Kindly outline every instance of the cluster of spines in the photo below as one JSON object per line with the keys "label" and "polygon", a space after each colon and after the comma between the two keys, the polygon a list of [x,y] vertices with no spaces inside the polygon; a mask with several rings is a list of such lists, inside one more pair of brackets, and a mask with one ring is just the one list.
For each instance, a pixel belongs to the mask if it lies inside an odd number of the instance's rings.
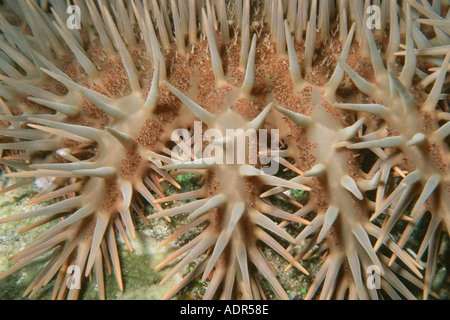
{"label": "cluster of spines", "polygon": [[[15,44],[15,49],[3,41],[1,49],[26,71],[26,79],[3,60],[2,69],[9,77],[2,76],[1,81],[30,95],[29,100],[56,111],[55,115],[14,116],[2,100],[2,106],[6,115],[1,118],[17,128],[1,134],[21,141],[1,144],[4,149],[51,151],[70,163],[28,165],[3,158],[3,164],[28,170],[11,176],[22,177],[52,176],[61,178],[43,198],[47,199],[80,191],[93,181],[110,181],[118,178],[119,166],[96,166],[94,161],[77,159],[71,150],[61,147],[63,139],[72,139],[85,146],[118,143],[126,150],[135,150],[136,135],[118,129],[131,115],[119,106],[135,104],[149,109],[150,114],[158,101],[159,83],[154,79],[168,80],[164,51],[172,46],[170,39],[174,39],[178,54],[186,53],[186,38],[192,46],[197,40],[197,17],[208,42],[215,81],[217,88],[227,83],[219,53],[220,45],[213,26],[219,25],[222,44],[226,45],[230,40],[225,1],[207,2],[199,7],[194,1],[162,3],[143,1],[118,2],[113,17],[107,4],[100,0],[97,7],[93,1],[75,2],[92,21],[83,21],[89,35],[96,31],[107,56],[112,57],[118,54],[128,77],[131,94],[124,98],[108,97],[76,83],[44,57],[63,57],[62,44],[67,44],[93,84],[101,80],[101,73],[83,50],[83,38],[78,32],[70,33],[62,26],[63,7],[61,2],[52,1],[52,10],[57,22],[53,23],[37,5],[28,2],[23,13],[14,3],[6,2],[31,27],[33,34],[50,33],[48,40],[38,35],[39,53],[27,46],[27,40],[4,20],[1,25],[8,41]],[[335,104],[336,91],[346,72],[360,91],[370,97],[378,97],[380,92],[390,92],[392,101],[400,101],[408,113],[412,110],[413,99],[407,90],[415,74],[423,78],[422,86],[436,81],[422,109],[433,114],[435,122],[446,118],[445,113],[435,111],[445,77],[449,58],[439,59],[443,52],[429,43],[412,20],[412,12],[419,12],[430,19],[418,19],[419,23],[431,23],[443,48],[448,43],[448,27],[437,12],[441,9],[437,1],[421,5],[414,1],[404,1],[402,9],[395,2],[383,1],[381,6],[384,16],[390,16],[390,38],[384,59],[390,63],[401,45],[397,13],[401,9],[406,25],[405,66],[398,80],[391,66],[387,72],[372,35],[364,25],[369,1],[339,1],[336,8],[314,1],[265,1],[265,18],[279,55],[288,57],[293,86],[300,90],[309,84],[304,79],[312,71],[316,42],[316,26],[320,29],[320,40],[325,41],[331,31],[328,17],[335,9],[339,10],[339,36],[344,45],[338,65],[324,89],[326,99],[335,107],[375,115],[390,123],[389,113],[399,114],[379,104]],[[322,298],[331,298],[336,278],[343,262],[341,249],[346,251],[353,277],[346,286],[356,288],[349,297],[367,297],[362,286],[359,262],[364,266],[369,262],[382,266],[376,253],[383,242],[394,252],[389,265],[396,255],[420,277],[417,264],[386,237],[412,197],[411,187],[421,181],[424,187],[411,216],[409,230],[426,212],[420,208],[436,189],[444,194],[435,196],[446,202],[444,183],[446,171],[426,177],[410,173],[391,195],[384,197],[391,167],[398,169],[401,164],[391,162],[395,154],[391,149],[423,145],[431,137],[419,132],[407,139],[401,134],[387,137],[384,128],[375,128],[362,118],[352,125],[335,131],[336,139],[329,149],[369,149],[381,159],[372,168],[370,178],[357,180],[346,173],[339,180],[340,186],[358,200],[362,200],[364,191],[378,188],[373,220],[385,211],[390,217],[380,230],[354,216],[349,221],[357,221],[350,231],[364,249],[362,256],[356,247],[340,245],[326,261],[308,296],[312,297],[323,280]],[[226,277],[218,261],[234,227],[228,227],[229,232],[199,239],[199,247],[194,241],[178,253],[185,253],[192,249],[198,255],[213,245],[217,248],[203,266],[187,277],[170,295],[203,270],[205,280],[213,268],[219,269],[207,297],[213,297],[221,281],[225,282],[224,297],[232,297],[233,277],[246,283],[241,292],[244,297],[258,297],[255,280],[249,280],[245,254],[235,255],[242,271]],[[109,248],[119,282],[120,276],[112,226],[108,219],[98,216],[94,229],[76,235],[91,242],[78,247],[77,265],[83,267],[87,259],[86,275],[94,264],[99,273],[102,262],[98,247]],[[157,180],[141,177],[120,184],[122,200],[115,213],[120,216],[129,233],[134,233],[128,207],[141,210],[132,200],[133,190],[137,191],[160,212],[159,202],[187,198],[207,196],[199,192],[156,200],[147,187],[161,196]],[[256,36],[250,37],[250,1],[237,1],[237,24],[241,31],[242,48],[240,66],[246,73],[238,95],[250,97],[254,79]],[[340,209],[330,204],[327,210],[318,214],[311,224],[300,216],[317,208],[307,205],[291,217],[273,207],[265,209],[270,213],[308,225],[297,239],[302,239],[318,230],[316,242],[326,237],[340,215]],[[319,163],[296,180],[286,181],[265,175],[252,166],[242,166],[237,173],[243,179],[256,176],[266,185],[276,185],[270,194],[276,194],[288,188],[300,188],[308,178],[325,176],[330,164]],[[150,59],[155,69],[152,90],[146,99],[143,95],[138,75],[130,53],[138,45],[132,26],[135,21],[138,25]],[[78,209],[59,228],[67,227],[73,220],[81,221],[99,209],[81,205],[79,196],[59,202],[41,211],[26,213],[15,218],[23,218],[50,213],[56,217],[63,211]],[[380,88],[361,77],[345,62],[354,36],[362,51],[368,49]],[[61,123],[65,119],[79,115],[80,99],[88,99],[108,115],[110,120],[97,128]],[[434,217],[419,252],[423,253],[428,244],[435,259],[438,231],[448,223],[448,205],[444,202]],[[186,212],[197,212],[197,218],[207,211],[225,205],[220,193],[210,198],[153,215],[157,217]],[[239,202],[229,208],[234,226],[245,211],[255,222],[293,243],[293,240],[263,215],[252,214]],[[59,267],[67,265],[76,241],[65,246],[56,266],[48,264],[41,277],[30,286],[36,290],[51,279]],[[213,127],[217,117],[196,104],[167,82],[163,82],[200,120]],[[321,129],[308,129],[323,125],[321,116],[315,119],[280,107],[275,107],[298,125],[314,132]],[[66,86],[69,92],[63,99],[36,86],[47,75]],[[429,76],[419,69],[415,73],[416,54],[434,55],[432,61],[440,67]],[[149,157],[149,165],[166,180],[175,182],[159,167],[170,159],[145,149],[141,154]],[[262,258],[252,259],[280,297],[287,297]],[[179,165],[169,165],[164,169],[215,169],[199,160]],[[297,60],[292,33],[296,42],[302,41],[306,29],[304,61],[301,68]],[[305,272],[275,240],[260,235],[260,239],[279,250],[292,263]],[[432,138],[442,142],[448,135],[448,124],[435,129]],[[411,297],[391,275],[385,275],[386,280],[405,296]],[[424,297],[428,294],[433,268],[427,268]],[[270,109],[270,104],[253,123],[262,124]],[[361,135],[363,124],[379,134]],[[19,98],[2,89],[4,99],[10,101]],[[115,220],[114,226],[126,237],[121,220]],[[59,235],[47,245],[57,246],[65,236]],[[79,184],[66,185],[65,179],[81,178]],[[379,238],[373,249],[367,234]],[[174,270],[180,269],[192,256],[192,251]],[[30,129],[17,129],[18,124],[28,121]],[[391,286],[383,286],[393,298],[397,296]],[[46,138],[28,142],[32,134]],[[150,10],[157,27],[159,41],[154,28]],[[22,265],[36,257],[32,255],[23,260]],[[356,21],[348,32],[347,21]],[[292,168],[292,164],[281,157],[281,162]],[[344,286],[337,296],[343,297],[346,291]],[[404,246],[407,235],[398,243]],[[108,239],[108,246],[104,245],[103,235]],[[26,254],[19,254],[16,259],[24,258]],[[390,85],[383,86],[387,78]],[[413,39],[418,48],[414,49]]]}
{"label": "cluster of spines", "polygon": [[[125,32],[127,49],[105,2],[100,0],[98,7],[104,16],[101,21],[94,1],[87,1],[86,15],[92,17],[92,22],[85,21],[85,26],[96,25],[103,48],[111,60],[118,56],[125,69],[131,93],[123,97],[111,97],[79,84],[66,75],[55,65],[64,55],[64,51],[58,50],[63,43],[68,46],[86,73],[90,84],[103,83],[102,74],[88,57],[82,40],[68,31],[57,11],[64,5],[60,2],[54,2],[52,9],[56,22],[52,22],[34,2],[24,2],[26,17],[29,25],[40,26],[44,30],[32,30],[41,36],[45,30],[50,35],[51,46],[40,36],[34,40],[52,51],[50,55],[40,50],[16,51],[29,41],[15,30],[6,20],[2,20],[5,36],[17,49],[2,41],[3,49],[21,66],[28,66],[32,59],[41,73],[38,81],[30,84],[16,73],[10,72],[9,77],[1,76],[6,88],[16,88],[17,96],[2,96],[13,106],[24,94],[32,101],[55,111],[55,113],[26,115],[27,109],[20,115],[13,115],[2,100],[6,115],[3,120],[10,121],[13,127],[3,131],[3,136],[25,141],[1,143],[3,149],[23,150],[22,159],[35,159],[29,153],[35,151],[49,151],[52,163],[36,163],[28,164],[7,159],[1,161],[8,166],[22,168],[24,172],[8,174],[12,177],[57,177],[33,202],[60,199],[54,204],[44,208],[3,219],[2,222],[46,216],[32,227],[66,216],[65,220],[42,234],[37,242],[12,258],[17,263],[1,277],[5,277],[42,254],[56,247],[60,247],[53,260],[47,265],[25,293],[33,296],[41,287],[49,282],[59,270],[59,274],[53,297],[64,297],[66,293],[65,278],[69,276],[64,272],[69,265],[76,265],[87,277],[94,268],[101,298],[105,298],[103,279],[103,259],[106,259],[109,271],[112,260],[119,288],[123,288],[120,266],[115,240],[115,231],[119,232],[131,250],[128,234],[133,238],[135,233],[130,211],[131,207],[145,219],[134,193],[138,193],[158,210],[162,210],[150,191],[161,194],[160,177],[179,185],[165,172],[152,163],[153,159],[140,149],[135,142],[145,121],[151,117],[160,96],[159,84],[160,70],[157,62],[148,96],[141,88],[136,68],[129,51],[136,45],[134,33]],[[60,96],[39,88],[39,82],[47,76],[66,86],[68,93]],[[108,116],[97,123],[84,114],[80,107],[86,98]],[[64,147],[67,139],[81,144],[83,149],[94,148],[99,151],[94,156],[83,159],[76,158],[79,150]],[[131,26],[123,2],[117,1],[118,26],[129,31]],[[80,289],[70,289],[68,298],[76,298]],[[132,160],[127,158],[129,153],[136,154],[131,166],[126,163]],[[29,77],[35,71],[30,67]],[[94,123],[91,125],[81,125],[77,123]],[[62,42],[57,39],[57,34],[61,36]],[[142,30],[147,29],[148,20]],[[53,32],[52,26],[58,31]],[[104,30],[111,33],[106,35]]]}

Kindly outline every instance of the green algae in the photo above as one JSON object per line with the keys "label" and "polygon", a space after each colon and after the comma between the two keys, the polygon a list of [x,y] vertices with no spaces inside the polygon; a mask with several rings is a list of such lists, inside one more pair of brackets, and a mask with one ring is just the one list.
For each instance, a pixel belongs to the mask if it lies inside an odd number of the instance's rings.
{"label": "green algae", "polygon": [[[33,218],[0,224],[0,275],[15,264],[9,258],[33,243],[38,235],[57,223],[53,222],[35,228],[23,233],[19,233],[19,231],[40,219]],[[0,281],[0,300],[22,299],[23,294],[31,281],[35,277],[39,274],[41,267],[49,258],[48,254],[33,261]],[[10,191],[4,194],[0,195],[0,219],[17,215],[25,211],[38,209],[47,206],[49,202],[44,202],[27,206],[27,202],[39,191],[39,187],[35,184],[28,184]],[[18,181],[5,177],[2,171],[0,182],[0,190],[12,185]],[[37,296],[45,296],[44,290]]]}
{"label": "green algae", "polygon": [[[168,270],[156,271],[155,266],[176,249],[170,246],[159,247],[156,239],[152,237],[158,230],[158,239],[166,238],[173,231],[156,220],[152,224],[156,228],[151,232],[151,226],[147,226],[136,218],[136,239],[131,241],[133,252],[129,251],[122,239],[118,237],[117,242],[123,278],[124,292],[120,291],[114,274],[109,274],[104,266],[106,299],[160,299],[165,293],[179,278],[175,277],[164,285],[158,284]],[[0,275],[14,265],[9,258],[35,242],[37,236],[57,223],[56,221],[19,234],[20,230],[39,220],[35,218],[5,223],[0,225]],[[14,300],[23,299],[24,292],[50,259],[53,252],[49,252],[42,257],[38,258],[4,278],[0,280],[0,300]],[[0,196],[0,219],[16,215],[22,212],[42,208],[49,204],[48,202],[27,206],[27,202],[40,190],[35,184],[29,184],[15,189]],[[99,298],[95,278],[90,281],[83,281],[80,298],[88,300]],[[54,285],[56,280],[54,279],[42,288],[30,299],[50,299],[52,294]],[[1,176],[0,189],[3,189],[17,182],[12,179]]]}
{"label": "green algae", "polygon": [[[170,223],[163,219],[149,219],[149,225],[145,224],[140,218],[136,217],[134,222],[136,230],[136,239],[131,240],[132,252],[130,252],[122,239],[117,236],[117,243],[122,274],[124,290],[120,291],[114,272],[110,274],[104,265],[104,276],[106,299],[115,300],[154,300],[161,299],[165,293],[181,279],[181,274],[173,277],[163,285],[159,283],[170,269],[170,266],[157,271],[154,267],[184,243],[194,236],[196,232],[190,232],[180,239],[162,247],[157,244],[170,235],[184,223],[184,217],[173,219]],[[56,280],[54,279],[44,286],[31,298],[23,296],[28,287],[39,274],[52,257],[53,250],[0,280],[0,300],[17,300],[21,299],[46,300],[51,298]],[[20,230],[39,220],[39,218],[34,218],[0,224],[0,275],[15,264],[8,258],[34,243],[39,235],[57,223],[57,221],[52,222],[20,234]],[[32,183],[15,189],[0,196],[0,220],[26,211],[42,208],[52,203],[50,201],[27,206],[27,202],[40,191],[39,185]],[[98,300],[99,296],[95,277],[83,280],[79,298],[85,300]],[[189,175],[183,178],[184,183],[183,189],[193,189],[198,182],[198,177]],[[1,173],[0,190],[12,185],[18,181],[5,177]],[[144,212],[148,215],[152,214],[152,209],[147,207]],[[169,193],[176,190],[168,190]]]}

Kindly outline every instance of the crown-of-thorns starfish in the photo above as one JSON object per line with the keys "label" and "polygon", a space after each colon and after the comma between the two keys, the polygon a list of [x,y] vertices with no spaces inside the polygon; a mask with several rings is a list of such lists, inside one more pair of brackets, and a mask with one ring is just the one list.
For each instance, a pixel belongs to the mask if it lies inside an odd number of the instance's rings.
{"label": "crown-of-thorns starfish", "polygon": [[[311,277],[312,284],[304,298],[339,299],[416,298],[416,287],[425,299],[437,295],[431,288],[441,244],[450,227],[448,159],[448,75],[450,55],[449,5],[441,1],[319,1],[315,0],[263,1],[208,1],[74,0],[72,4],[79,10],[81,29],[68,29],[66,1],[3,1],[0,13],[0,146],[5,176],[19,179],[0,194],[31,183],[38,177],[51,177],[51,184],[29,202],[54,201],[46,207],[3,218],[0,223],[40,217],[23,232],[58,219],[62,220],[41,234],[35,243],[10,258],[15,264],[0,276],[4,278],[49,251],[57,250],[24,294],[31,297],[56,277],[52,298],[78,298],[80,289],[66,287],[68,266],[77,266],[86,277],[95,274],[101,299],[106,298],[102,266],[112,267],[121,290],[123,286],[116,239],[119,234],[130,250],[135,233],[135,215],[148,224],[148,219],[187,217],[186,224],[164,241],[163,245],[199,226],[201,232],[156,267],[163,268],[177,260],[162,282],[187,269],[190,262],[200,258],[200,263],[163,297],[170,298],[197,277],[208,284],[203,299],[261,299],[267,295],[261,278],[265,279],[278,299],[294,298],[283,286],[265,250],[273,250],[303,274]],[[227,130],[278,130],[281,150],[260,150],[257,164],[218,163],[192,153],[187,161],[180,161],[170,148],[174,131],[192,128],[197,120],[225,137]],[[186,172],[201,174],[203,185],[197,190],[166,195],[167,185],[183,188],[173,177]],[[380,288],[367,288],[368,268],[375,266],[381,274]],[[322,265],[316,274],[310,274],[303,261],[323,253]],[[210,139],[217,149],[239,151],[234,139]],[[424,236],[413,244],[408,242],[415,228],[425,221]],[[276,175],[267,174],[264,159],[278,163],[281,169]],[[294,189],[309,195],[300,201],[291,196]],[[260,136],[246,150],[246,156],[262,142]],[[379,9],[374,29],[370,5]],[[291,204],[293,211],[279,205],[279,200]],[[294,257],[290,253],[299,246],[302,250]],[[165,210],[161,204],[169,202],[173,205]],[[144,216],[149,205],[152,214]]]}

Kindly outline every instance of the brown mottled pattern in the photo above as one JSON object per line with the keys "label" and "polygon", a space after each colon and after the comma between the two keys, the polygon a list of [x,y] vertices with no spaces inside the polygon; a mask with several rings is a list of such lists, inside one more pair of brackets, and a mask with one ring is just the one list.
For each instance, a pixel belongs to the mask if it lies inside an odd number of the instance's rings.
{"label": "brown mottled pattern", "polygon": [[125,154],[125,157],[122,159],[121,163],[120,172],[120,176],[125,179],[132,180],[133,176],[137,176],[137,171],[141,168],[143,160],[141,156],[137,153],[134,151]]}

